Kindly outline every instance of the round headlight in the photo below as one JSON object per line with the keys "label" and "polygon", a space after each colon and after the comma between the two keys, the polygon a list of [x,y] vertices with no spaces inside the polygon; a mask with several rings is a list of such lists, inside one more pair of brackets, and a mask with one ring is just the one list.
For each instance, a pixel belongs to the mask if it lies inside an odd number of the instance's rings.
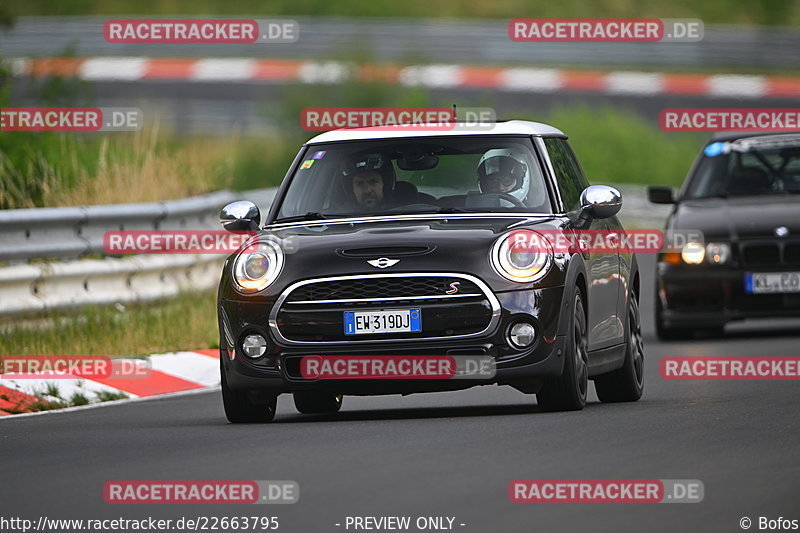
{"label": "round headlight", "polygon": [[542,278],[548,272],[552,258],[552,249],[548,241],[539,233],[529,230],[516,230],[499,238],[493,246],[491,253],[491,263],[495,270],[503,277],[511,281],[522,283],[532,282]]}
{"label": "round headlight", "polygon": [[727,262],[731,254],[731,250],[729,245],[725,243],[709,243],[706,247],[706,257],[708,262],[714,264],[723,264]]}
{"label": "round headlight", "polygon": [[280,246],[271,240],[257,241],[245,247],[236,257],[233,268],[233,279],[240,290],[244,292],[255,292],[265,289],[277,278],[283,266],[284,256]]}
{"label": "round headlight", "polygon": [[705,249],[702,244],[695,242],[688,242],[682,247],[681,256],[684,262],[688,264],[698,264],[702,263],[705,257]]}

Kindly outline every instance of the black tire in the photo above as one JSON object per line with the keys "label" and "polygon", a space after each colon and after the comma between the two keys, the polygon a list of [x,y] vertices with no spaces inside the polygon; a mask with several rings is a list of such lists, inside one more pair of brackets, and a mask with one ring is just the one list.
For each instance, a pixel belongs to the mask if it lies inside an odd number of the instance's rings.
{"label": "black tire", "polygon": [[224,409],[227,419],[232,423],[263,423],[272,421],[275,415],[277,400],[277,395],[267,396],[265,402],[257,403],[251,401],[246,392],[234,391],[229,388],[225,372],[222,367],[223,363],[221,354],[220,362],[221,380],[221,385]]}
{"label": "black tire", "polygon": [[588,346],[586,309],[583,304],[580,290],[575,286],[571,309],[569,329],[563,374],[559,378],[548,380],[537,394],[537,403],[542,410],[549,411],[564,411],[581,410],[585,406],[588,388]]}
{"label": "black tire", "polygon": [[332,393],[312,391],[293,392],[294,401],[296,409],[301,413],[306,414],[329,414],[338,412],[341,408],[343,396]]}
{"label": "black tire", "polygon": [[628,305],[626,327],[626,356],[622,367],[612,372],[596,377],[594,381],[597,395],[602,402],[627,402],[640,400],[644,386],[644,353],[641,328],[641,320],[638,303],[635,296],[631,294]]}
{"label": "black tire", "polygon": [[655,317],[656,334],[659,339],[663,341],[684,340],[691,338],[693,333],[691,329],[683,328],[665,327],[663,319],[663,308],[661,302],[660,296],[657,289],[656,291],[655,300],[656,304]]}

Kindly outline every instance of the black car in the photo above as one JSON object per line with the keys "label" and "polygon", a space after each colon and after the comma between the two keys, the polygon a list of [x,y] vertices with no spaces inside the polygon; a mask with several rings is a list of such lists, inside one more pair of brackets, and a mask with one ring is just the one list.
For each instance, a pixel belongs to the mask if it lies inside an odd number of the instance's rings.
{"label": "black car", "polygon": [[[352,129],[320,134],[302,147],[277,193],[263,227],[257,207],[248,201],[236,202],[223,209],[220,222],[230,231],[257,230],[252,243],[227,259],[218,291],[222,392],[226,415],[231,422],[269,421],[274,417],[277,395],[292,392],[297,409],[304,414],[338,412],[344,395],[402,394],[454,390],[489,384],[509,385],[536,397],[541,409],[574,410],[584,407],[590,378],[602,402],[635,401],[643,394],[643,356],[638,302],[640,282],[635,255],[616,251],[569,251],[515,247],[511,236],[580,229],[624,231],[615,216],[622,204],[618,191],[606,186],[590,186],[562,131],[546,125],[520,121],[494,123],[485,130],[411,131],[401,126],[375,131]],[[472,357],[491,362],[491,373],[464,374],[460,379],[361,379],[349,374],[339,379],[318,379],[303,371],[304,360],[359,356],[377,358],[449,358],[462,362]]]}
{"label": "black car", "polygon": [[650,202],[674,204],[666,224],[667,233],[694,234],[700,236],[660,253],[657,266],[656,322],[658,336],[663,339],[683,338],[700,331],[721,333],[726,323],[747,318],[800,316],[800,134],[725,134],[714,137],[703,147],[676,199],[670,187],[650,187],[649,195]]}

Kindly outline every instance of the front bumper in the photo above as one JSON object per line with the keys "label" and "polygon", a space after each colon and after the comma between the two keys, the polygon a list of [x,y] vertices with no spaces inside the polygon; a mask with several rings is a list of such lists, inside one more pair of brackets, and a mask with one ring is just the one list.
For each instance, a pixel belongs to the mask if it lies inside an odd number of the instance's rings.
{"label": "front bumper", "polygon": [[[220,311],[223,346],[221,357],[228,384],[233,390],[259,390],[275,394],[307,390],[320,390],[352,395],[393,394],[455,390],[486,384],[504,384],[535,392],[543,378],[562,375],[566,338],[559,334],[559,315],[564,287],[547,288],[494,293],[500,303],[499,318],[491,331],[477,337],[428,340],[400,340],[376,343],[353,343],[292,345],[284,343],[274,335],[268,323],[273,306],[264,302],[220,299]],[[492,378],[482,379],[406,380],[316,380],[304,378],[298,373],[296,360],[305,355],[359,355],[382,356],[398,355],[433,356],[447,355],[455,358],[467,356],[487,356],[494,359],[496,372]],[[526,350],[514,350],[506,343],[506,331],[512,323],[523,318],[533,323],[537,331],[535,343]],[[270,348],[265,356],[256,360],[249,359],[241,353],[241,338],[256,331],[270,340]]]}
{"label": "front bumper", "polygon": [[798,271],[800,268],[780,267],[763,267],[748,269],[710,265],[675,265],[659,262],[657,266],[657,297],[661,302],[660,317],[663,326],[669,328],[721,327],[729,322],[753,318],[767,318],[800,316],[800,294],[748,294],[745,289],[745,274],[752,272],[775,272]]}

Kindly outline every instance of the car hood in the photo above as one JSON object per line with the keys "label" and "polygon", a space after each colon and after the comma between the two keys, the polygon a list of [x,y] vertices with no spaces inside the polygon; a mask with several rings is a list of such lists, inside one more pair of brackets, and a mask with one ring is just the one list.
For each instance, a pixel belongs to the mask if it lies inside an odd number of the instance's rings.
{"label": "car hood", "polygon": [[[499,289],[511,284],[493,272],[489,263],[489,252],[494,241],[504,232],[521,227],[557,229],[562,226],[563,220],[549,216],[525,216],[487,216],[419,217],[399,219],[370,219],[328,223],[317,221],[300,225],[265,227],[264,233],[282,240],[286,253],[284,270],[290,272],[293,281],[310,278],[342,275],[411,272],[440,272],[475,273]],[[384,257],[397,262],[391,266],[380,268],[367,263]]]}
{"label": "car hood", "polygon": [[788,228],[791,236],[800,236],[800,195],[784,196],[765,195],[752,197],[715,198],[688,200],[677,205],[669,225],[669,229],[682,230],[701,230],[706,240],[720,239],[733,241],[763,238],[775,238],[775,228],[782,226]]}

